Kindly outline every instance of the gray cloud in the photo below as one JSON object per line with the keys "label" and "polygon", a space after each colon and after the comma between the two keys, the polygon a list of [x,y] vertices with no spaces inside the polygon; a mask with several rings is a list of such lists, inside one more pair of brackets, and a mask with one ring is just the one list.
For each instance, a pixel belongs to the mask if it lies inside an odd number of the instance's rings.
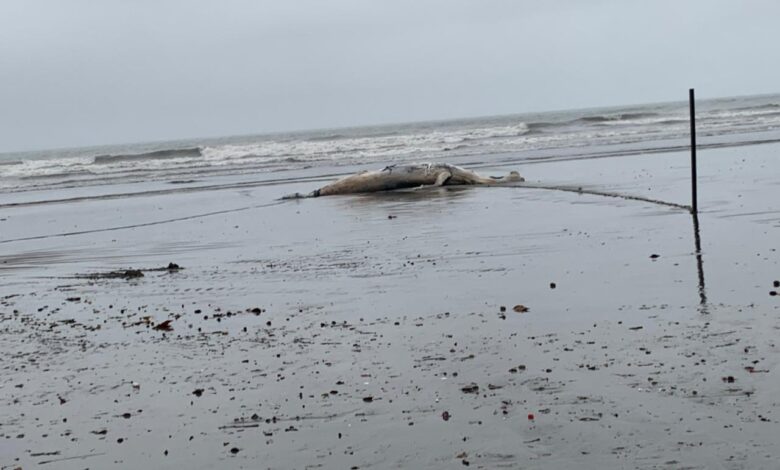
{"label": "gray cloud", "polygon": [[685,99],[687,87],[696,86],[700,97],[777,92],[779,66],[775,59],[780,33],[775,23],[780,14],[780,2],[752,0],[632,1],[409,0],[378,1],[360,0],[230,1],[218,2],[176,1],[4,0],[0,5],[0,151],[250,133],[495,114]]}

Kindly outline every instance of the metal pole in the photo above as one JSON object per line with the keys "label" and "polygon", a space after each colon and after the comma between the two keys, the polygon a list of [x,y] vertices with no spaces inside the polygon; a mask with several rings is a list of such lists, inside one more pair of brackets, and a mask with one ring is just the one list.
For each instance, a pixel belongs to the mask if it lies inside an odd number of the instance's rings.
{"label": "metal pole", "polygon": [[697,170],[696,147],[695,116],[695,103],[694,90],[692,87],[689,91],[690,122],[691,144],[691,168],[692,200],[691,210],[693,214],[698,214],[697,195]]}

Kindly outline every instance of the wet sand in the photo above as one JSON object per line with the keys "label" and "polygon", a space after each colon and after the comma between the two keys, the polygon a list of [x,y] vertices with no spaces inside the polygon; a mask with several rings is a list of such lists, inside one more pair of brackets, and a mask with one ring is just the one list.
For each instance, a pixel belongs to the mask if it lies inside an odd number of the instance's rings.
{"label": "wet sand", "polygon": [[[316,188],[318,181],[226,185],[219,189],[3,207],[0,219],[0,468],[453,468],[776,468],[778,430],[780,296],[769,295],[779,277],[780,186],[774,176],[778,144],[706,150],[700,154],[700,254],[696,250],[693,219],[685,210],[639,201],[533,188],[450,188],[276,202],[280,195]],[[644,196],[684,204],[689,200],[687,155],[674,153],[479,169],[487,173],[519,169],[530,182]],[[143,276],[93,276],[131,269],[142,269]],[[161,269],[173,261],[183,269]],[[71,197],[65,190],[48,199]]]}

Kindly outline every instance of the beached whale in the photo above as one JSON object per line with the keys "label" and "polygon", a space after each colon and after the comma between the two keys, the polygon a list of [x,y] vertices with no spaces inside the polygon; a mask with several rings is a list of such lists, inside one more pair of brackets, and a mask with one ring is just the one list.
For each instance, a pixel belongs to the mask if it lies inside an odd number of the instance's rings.
{"label": "beached whale", "polygon": [[453,165],[445,163],[413,163],[400,165],[390,165],[380,170],[360,172],[343,178],[307,194],[295,193],[284,198],[294,198],[314,197],[344,194],[365,193],[426,186],[479,185],[492,185],[513,182],[521,182],[525,180],[518,172],[514,171],[503,177],[484,177],[472,171]]}

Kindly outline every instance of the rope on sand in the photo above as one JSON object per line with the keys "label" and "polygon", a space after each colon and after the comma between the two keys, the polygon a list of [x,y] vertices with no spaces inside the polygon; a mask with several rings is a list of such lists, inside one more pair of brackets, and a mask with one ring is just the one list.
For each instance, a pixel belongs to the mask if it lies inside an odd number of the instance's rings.
{"label": "rope on sand", "polygon": [[524,188],[531,189],[553,190],[581,194],[586,194],[598,196],[640,201],[670,207],[691,211],[691,206],[655,199],[612,192],[587,189],[581,187],[531,184],[522,184],[520,185],[513,185],[508,187],[524,189]]}
{"label": "rope on sand", "polygon": [[152,226],[207,217],[216,215],[239,212],[258,208],[262,208],[274,206],[282,204],[289,201],[283,200],[269,203],[240,207],[241,208],[228,209],[199,214],[150,222],[105,228],[42,235],[18,238],[14,239],[0,240],[0,244],[20,241],[24,241],[71,236],[98,233]]}

